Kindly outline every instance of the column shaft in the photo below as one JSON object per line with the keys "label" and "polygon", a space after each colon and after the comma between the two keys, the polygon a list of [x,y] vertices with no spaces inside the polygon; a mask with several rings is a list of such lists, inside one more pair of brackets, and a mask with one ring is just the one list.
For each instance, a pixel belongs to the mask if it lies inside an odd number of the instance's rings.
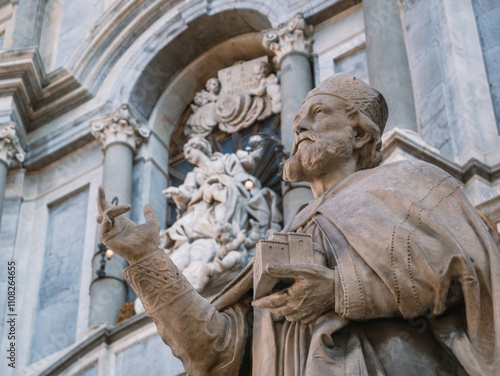
{"label": "column shaft", "polygon": [[[140,145],[149,138],[150,131],[144,126],[131,114],[129,106],[125,104],[103,118],[91,122],[92,134],[103,143],[104,157],[102,184],[105,190],[107,200],[111,202],[116,196],[119,205],[124,204],[130,204],[132,200],[132,176],[134,155]],[[127,298],[127,286],[121,273],[128,264],[125,259],[115,254],[109,259],[105,258],[105,269],[103,274],[100,269],[103,261],[102,253],[96,253],[93,260],[93,280],[90,290],[90,306],[89,323],[90,327],[104,323],[109,324],[115,324],[120,309]],[[125,215],[130,216],[130,212]]]}
{"label": "column shaft", "polygon": [[126,144],[117,142],[109,145],[105,150],[105,154],[103,170],[103,186],[106,192],[107,199],[110,201],[117,196],[119,204],[130,204],[132,197],[132,179],[133,157],[133,150]]}
{"label": "column shaft", "polygon": [[[310,58],[312,50],[312,40],[313,28],[305,22],[303,15],[299,13],[287,23],[274,30],[268,30],[264,32],[263,44],[276,53],[275,62],[280,66],[281,100],[282,107],[281,114],[281,139],[287,153],[291,153],[294,139],[293,126],[293,120],[308,92],[313,89],[314,83]],[[291,184],[283,186],[283,211],[285,223],[294,215],[302,204],[310,201],[313,197],[311,190],[306,184]]]}
{"label": "column shaft", "polygon": [[390,130],[396,127],[407,129],[418,132],[412,86],[407,54],[399,8],[397,0],[364,0],[363,5],[366,39],[366,46],[370,84],[380,91],[384,96],[388,104],[389,110],[389,116],[385,130]]}
{"label": "column shaft", "polygon": [[313,89],[313,80],[311,66],[309,59],[304,54],[289,54],[284,56],[281,62],[281,98],[282,102],[281,121],[281,139],[287,153],[291,153],[294,136],[292,127],[294,118],[300,107],[308,92]]}
{"label": "column shaft", "polygon": [[6,187],[6,182],[9,169],[9,168],[6,162],[0,159],[0,225],[1,227],[1,222],[3,207],[4,198]]}
{"label": "column shaft", "polygon": [[[118,316],[120,308],[126,300],[127,292],[127,286],[125,283],[121,271],[129,264],[124,259],[115,253],[111,258],[106,260],[105,278],[95,279],[91,286],[90,293],[91,299],[90,306],[89,327],[103,323],[114,324]],[[131,194],[133,159],[133,152],[130,146],[124,143],[116,142],[107,146],[104,152],[105,156],[103,170],[103,186],[106,192],[107,201],[111,201],[116,196],[119,204],[129,204],[131,201]],[[101,256],[97,255],[93,261],[93,277],[96,278],[96,275],[101,266]]]}

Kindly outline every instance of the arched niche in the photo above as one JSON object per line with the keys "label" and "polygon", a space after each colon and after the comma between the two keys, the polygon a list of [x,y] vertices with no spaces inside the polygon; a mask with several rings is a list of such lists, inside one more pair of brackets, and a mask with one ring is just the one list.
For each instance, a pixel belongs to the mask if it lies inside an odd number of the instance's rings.
{"label": "arched niche", "polygon": [[270,53],[262,45],[262,36],[260,32],[254,32],[237,36],[223,42],[204,53],[176,75],[156,103],[150,117],[149,126],[168,146],[171,135],[181,116],[192,101],[196,93],[204,88],[206,81],[212,77],[216,77],[219,70],[230,66],[239,61],[250,60]]}
{"label": "arched niche", "polygon": [[[212,77],[216,77],[219,70],[228,67],[241,60],[250,60],[270,53],[262,45],[262,35],[260,30],[256,32],[249,32],[227,39],[204,51],[181,67],[176,74],[172,74],[163,91],[152,105],[145,102],[135,104],[134,112],[142,104],[153,107],[150,111],[148,126],[154,133],[148,144],[148,149],[142,166],[138,166],[137,179],[140,185],[136,187],[137,196],[141,198],[135,202],[134,213],[141,213],[141,206],[149,202],[158,214],[163,229],[166,224],[167,203],[165,197],[161,192],[168,187],[169,155],[169,147],[172,134],[182,115],[190,105],[196,93],[204,88],[206,81]],[[155,58],[159,65],[163,63]],[[151,67],[150,72],[156,72]],[[144,111],[148,107],[141,107]]]}

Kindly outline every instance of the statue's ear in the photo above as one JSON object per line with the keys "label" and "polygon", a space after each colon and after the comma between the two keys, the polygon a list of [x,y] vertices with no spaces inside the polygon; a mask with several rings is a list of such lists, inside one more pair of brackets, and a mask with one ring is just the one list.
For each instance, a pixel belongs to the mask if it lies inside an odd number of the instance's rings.
{"label": "statue's ear", "polygon": [[357,150],[361,148],[372,141],[373,137],[372,133],[365,131],[374,127],[368,122],[370,122],[365,115],[359,113],[358,120],[358,124],[355,126],[354,131],[353,150]]}
{"label": "statue's ear", "polygon": [[360,149],[372,140],[372,135],[365,131],[361,127],[357,127],[354,131],[353,150],[357,150]]}

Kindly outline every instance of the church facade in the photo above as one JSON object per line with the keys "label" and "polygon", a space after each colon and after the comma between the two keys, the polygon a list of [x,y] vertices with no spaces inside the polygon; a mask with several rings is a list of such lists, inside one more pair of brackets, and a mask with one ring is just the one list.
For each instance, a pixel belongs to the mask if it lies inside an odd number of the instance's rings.
{"label": "church facade", "polygon": [[[264,147],[258,163],[247,168],[245,186],[250,193],[256,184],[271,192],[266,229],[276,230],[313,196],[303,184],[282,184],[279,178],[282,159],[292,150],[292,121],[307,92],[334,73],[347,72],[373,85],[386,97],[390,114],[383,140],[384,164],[403,159],[420,159],[442,168],[457,180],[495,237],[500,219],[500,31],[500,4],[493,0],[238,0],[93,0],[89,2],[74,0],[0,0],[0,289],[0,329],[1,375],[38,375],[121,376],[143,374],[173,376],[183,373],[182,365],[161,341],[151,320],[145,315],[121,273],[127,262],[99,244],[96,201],[98,186],[103,185],[110,201],[131,204],[130,219],[143,223],[142,206],[151,204],[165,233],[182,215],[177,204],[162,191],[182,185],[193,168],[183,153],[184,145],[193,137],[205,138],[214,153],[238,155],[240,149],[251,155],[253,136],[261,136]],[[222,280],[204,291],[209,298],[223,285]]]}

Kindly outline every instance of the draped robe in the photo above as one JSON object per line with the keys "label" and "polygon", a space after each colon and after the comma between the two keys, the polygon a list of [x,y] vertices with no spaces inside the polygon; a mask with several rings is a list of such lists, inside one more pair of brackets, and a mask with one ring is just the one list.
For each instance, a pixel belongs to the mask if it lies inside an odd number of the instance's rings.
{"label": "draped robe", "polygon": [[[251,264],[210,303],[194,293],[166,256],[159,251],[130,266],[123,272],[156,324],[160,335],[182,361],[189,375],[319,376],[324,375],[492,375],[499,373],[500,265],[500,254],[487,229],[455,180],[443,171],[424,162],[402,161],[355,173],[302,208],[283,230],[312,234],[314,242],[323,248],[336,275],[336,290],[327,293],[335,294],[335,309],[308,325],[273,316],[267,309],[251,308],[249,294],[253,281]],[[251,340],[251,370],[248,360]]]}

